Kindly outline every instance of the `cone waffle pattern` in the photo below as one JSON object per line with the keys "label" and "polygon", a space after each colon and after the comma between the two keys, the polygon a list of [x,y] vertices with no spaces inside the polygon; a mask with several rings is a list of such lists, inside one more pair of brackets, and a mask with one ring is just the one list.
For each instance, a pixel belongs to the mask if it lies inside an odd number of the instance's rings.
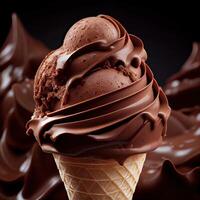
{"label": "cone waffle pattern", "polygon": [[89,158],[71,158],[59,155],[54,154],[54,158],[66,190],[68,194],[69,200],[131,200],[137,184],[143,165],[145,160],[146,154],[141,154],[132,156],[125,160],[124,164],[120,165],[117,161],[113,160],[104,160]]}

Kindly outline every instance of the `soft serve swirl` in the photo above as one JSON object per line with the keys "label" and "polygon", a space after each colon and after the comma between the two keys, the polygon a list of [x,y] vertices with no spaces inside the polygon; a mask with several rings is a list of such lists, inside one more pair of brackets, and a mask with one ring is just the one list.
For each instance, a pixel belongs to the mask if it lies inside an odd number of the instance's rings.
{"label": "soft serve swirl", "polygon": [[[82,25],[84,21],[89,18],[84,19],[74,25],[67,34],[62,47],[51,53],[45,58],[36,74],[34,86],[34,95],[36,106],[34,115],[27,125],[28,129],[28,134],[33,134],[41,146],[44,151],[65,154],[70,156],[89,155],[93,154],[105,157],[122,156],[128,156],[137,153],[141,153],[153,150],[161,143],[166,131],[167,120],[169,116],[170,112],[166,97],[154,78],[152,73],[145,61],[147,57],[142,41],[135,36],[129,35],[122,25],[110,16],[101,15],[94,18],[98,20],[102,18],[107,27],[108,25],[106,34],[100,34],[104,27],[96,34],[91,34],[92,28],[89,29],[90,34],[87,34],[89,38],[79,38],[78,34],[73,36],[71,32]],[[70,103],[70,95],[75,85],[96,72],[105,68],[105,63],[109,63],[109,67],[121,71],[130,78],[131,83],[123,87],[105,92],[95,96]],[[70,39],[74,40],[71,46]]]}

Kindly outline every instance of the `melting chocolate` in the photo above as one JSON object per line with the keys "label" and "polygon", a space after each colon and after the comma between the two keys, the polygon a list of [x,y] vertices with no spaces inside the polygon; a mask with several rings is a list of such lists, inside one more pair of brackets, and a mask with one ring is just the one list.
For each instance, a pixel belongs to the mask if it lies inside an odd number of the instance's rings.
{"label": "melting chocolate", "polygon": [[200,122],[192,116],[187,116],[177,111],[173,111],[170,117],[168,124],[168,128],[167,137],[161,146],[154,151],[149,153],[145,162],[136,191],[134,195],[134,199],[138,200],[157,199],[161,199],[165,200],[170,199],[179,199],[177,198],[196,200],[200,198],[200,193],[199,189],[200,185]]}
{"label": "melting chocolate", "polygon": [[191,54],[185,63],[180,71],[169,78],[165,87],[165,91],[168,97],[171,106],[175,109],[179,109],[187,107],[196,106],[198,106],[200,101],[200,43],[194,42]]}
{"label": "melting chocolate", "polygon": [[[6,40],[3,45],[0,49],[0,101],[6,96],[12,95],[10,89],[11,89],[13,83],[22,81],[26,78],[33,78],[38,67],[41,61],[48,52],[47,48],[43,44],[37,40],[31,37],[26,31],[15,13],[12,16],[12,23],[10,31]],[[0,135],[2,134],[2,130],[4,122],[4,118],[2,112],[0,114]],[[11,105],[7,103],[7,107],[0,106],[1,110],[3,109],[7,112],[6,108],[8,109]],[[7,101],[9,101],[9,97],[7,97]],[[8,94],[9,90],[11,93]]]}
{"label": "melting chocolate", "polygon": [[[12,15],[12,28],[6,41],[0,52],[0,87],[1,101],[0,106],[1,110],[0,117],[1,128],[0,139],[0,200],[15,199],[68,199],[62,182],[56,169],[53,158],[49,155],[43,153],[35,142],[33,138],[27,136],[25,128],[27,121],[31,116],[34,110],[33,91],[33,81],[27,78],[33,78],[35,72],[40,62],[48,51],[40,42],[32,38],[24,29],[21,23],[15,14]],[[41,176],[41,170],[43,171]]]}
{"label": "melting chocolate", "polygon": [[171,106],[176,109],[181,109],[178,111],[173,111],[169,119],[168,124],[167,138],[159,148],[148,154],[136,191],[133,198],[137,200],[160,199],[164,200],[182,199],[186,200],[188,199],[195,200],[200,199],[200,120],[200,114],[199,87],[200,51],[200,47],[199,43],[194,43],[192,53],[183,66],[181,70],[170,78],[169,79],[165,87],[165,91],[168,97]]}

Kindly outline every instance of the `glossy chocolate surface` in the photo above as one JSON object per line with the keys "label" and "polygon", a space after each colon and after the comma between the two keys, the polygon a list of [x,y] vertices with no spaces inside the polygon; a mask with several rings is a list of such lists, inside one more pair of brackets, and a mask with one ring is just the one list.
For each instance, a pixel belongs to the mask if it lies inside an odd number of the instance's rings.
{"label": "glossy chocolate surface", "polygon": [[[170,112],[166,97],[162,90],[158,85],[150,69],[146,63],[147,56],[142,41],[135,36],[129,35],[123,26],[116,20],[109,16],[101,15],[96,17],[91,17],[83,19],[73,25],[66,35],[63,45],[58,49],[51,53],[44,59],[37,72],[34,83],[34,96],[36,104],[35,112],[32,119],[28,124],[28,135],[33,134],[43,150],[47,152],[64,154],[69,156],[92,155],[103,157],[126,157],[136,153],[142,153],[150,151],[160,145],[166,132],[167,120],[169,116]],[[77,91],[77,86],[81,94],[73,95],[74,90]],[[115,78],[112,77],[114,72]],[[109,79],[113,80],[111,83]]]}
{"label": "glossy chocolate surface", "polygon": [[33,77],[36,70],[44,56],[48,52],[47,48],[38,41],[32,38],[24,29],[17,16],[13,13],[12,20],[12,26],[9,35],[0,52],[0,67],[1,71],[0,76],[0,91],[1,97],[0,102],[1,111],[0,116],[1,120],[0,149],[0,200],[15,199],[29,199],[33,200],[38,199],[67,199],[63,184],[58,174],[52,155],[44,154],[33,138],[27,136],[25,126],[32,114],[34,109],[33,92],[33,81],[28,78],[33,78]]}
{"label": "glossy chocolate surface", "polygon": [[134,195],[134,199],[138,200],[157,199],[161,199],[165,200],[170,199],[179,199],[177,198],[196,200],[200,198],[200,193],[199,189],[200,185],[200,121],[192,115],[185,115],[178,111],[173,111],[171,115],[168,123],[168,127],[167,138],[159,148],[152,152],[147,155],[147,157],[136,191]]}
{"label": "glossy chocolate surface", "polygon": [[[24,63],[24,56],[18,56],[19,60],[9,55],[19,55],[12,51],[6,51],[1,47],[0,56],[0,92],[1,96],[0,101],[0,120],[1,129],[0,138],[0,200],[15,199],[33,200],[42,199],[63,200],[67,198],[63,184],[59,176],[53,159],[51,155],[44,153],[34,139],[25,134],[25,124],[30,118],[32,114],[34,106],[33,95],[33,81],[29,79],[32,78],[45,53],[34,57],[38,64],[36,65],[28,64],[20,65],[23,69],[29,67],[25,70],[31,73],[20,73],[20,75],[14,74],[15,68],[18,70],[18,62]],[[167,124],[167,135],[166,139],[158,149],[148,154],[135,194],[133,199],[139,200],[160,199],[167,200],[169,199],[196,200],[200,199],[200,126],[200,109],[199,102],[196,106],[187,105],[187,109],[183,107],[180,111],[172,111],[172,112]],[[15,25],[10,34],[19,36],[13,38],[22,38],[26,41],[27,34],[16,16],[13,16]],[[35,47],[31,44],[29,52],[47,52],[48,50],[42,45]],[[18,44],[19,39],[10,40],[11,45]],[[21,48],[26,47],[27,43],[22,42]],[[10,69],[5,71],[11,66],[13,73],[8,73]],[[11,77],[8,79],[4,79],[3,73],[7,77]],[[19,23],[22,31],[19,32]],[[32,39],[37,44],[38,41]],[[187,68],[190,69],[189,63]],[[10,80],[8,84],[6,80]]]}
{"label": "glossy chocolate surface", "polygon": [[182,67],[181,70],[169,78],[165,87],[165,91],[171,106],[175,109],[179,109],[187,107],[198,106],[200,105],[200,43],[194,42],[193,44],[192,51],[189,57]]}

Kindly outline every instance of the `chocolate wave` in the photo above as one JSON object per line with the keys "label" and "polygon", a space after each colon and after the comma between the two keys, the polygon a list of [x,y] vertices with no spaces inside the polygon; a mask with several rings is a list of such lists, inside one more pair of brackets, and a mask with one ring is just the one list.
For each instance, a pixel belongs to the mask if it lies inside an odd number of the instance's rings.
{"label": "chocolate wave", "polygon": [[165,87],[165,91],[166,93],[171,106],[175,109],[180,109],[186,107],[190,107],[199,105],[200,93],[200,43],[195,42],[194,44],[193,42],[193,48],[191,53],[189,57],[179,72],[173,75],[167,82]]}
{"label": "chocolate wave", "polygon": [[134,199],[138,200],[157,199],[163,199],[163,200],[180,198],[181,199],[187,199],[196,200],[200,198],[200,193],[199,189],[200,183],[200,145],[200,125],[199,121],[188,115],[187,116],[177,111],[173,111],[169,119],[168,124],[167,138],[159,148],[154,151],[149,153],[145,162],[136,191],[134,195]]}
{"label": "chocolate wave", "polygon": [[[50,155],[43,153],[33,139],[25,134],[25,125],[30,118],[34,110],[33,91],[33,81],[26,77],[33,77],[35,71],[43,57],[44,53],[48,51],[41,43],[27,35],[27,34],[15,13],[12,17],[13,25],[6,42],[0,52],[0,94],[2,95],[0,99],[0,109],[1,107],[0,118],[1,127],[0,138],[0,199],[2,200],[27,199],[68,199],[62,182],[60,178],[53,159]],[[42,165],[46,168],[41,175]],[[46,166],[50,167],[47,170]],[[39,166],[38,163],[42,163]]]}
{"label": "chocolate wave", "polygon": [[0,50],[0,98],[2,98],[5,94],[11,87],[12,83],[21,81],[25,78],[33,78],[39,65],[41,61],[45,56],[48,52],[47,48],[39,41],[31,37],[24,28],[20,21],[15,13],[12,16],[12,25],[7,38]]}
{"label": "chocolate wave", "polygon": [[[0,199],[7,199],[9,198],[14,199],[56,199],[59,197],[62,199],[66,199],[66,193],[52,156],[43,153],[33,139],[25,134],[25,127],[27,120],[31,117],[34,108],[33,93],[33,81],[27,79],[21,83],[13,83],[12,90],[8,92],[13,95],[7,95],[2,103],[6,108],[7,98],[9,98],[13,105],[9,108],[9,112],[5,114],[6,122],[4,125],[4,130],[0,142]],[[42,167],[46,167],[41,177],[40,174]],[[48,165],[48,171],[46,168]]]}
{"label": "chocolate wave", "polygon": [[[3,45],[0,49],[0,100],[2,100],[7,94],[11,88],[13,83],[22,81],[26,78],[33,78],[38,67],[42,59],[44,58],[48,51],[46,47],[42,43],[35,39],[30,36],[26,31],[18,18],[16,14],[12,14],[12,25],[6,40]],[[1,111],[0,115],[0,135],[1,137],[4,121],[4,117]],[[12,106],[7,102],[7,109]],[[0,105],[0,110],[5,110],[5,108]]]}
{"label": "chocolate wave", "polygon": [[[25,128],[26,120],[31,116],[31,112],[30,112],[24,107],[23,102],[28,102],[34,106],[33,100],[30,102],[31,96],[29,92],[29,88],[32,83],[27,80],[23,84],[15,83],[12,88],[2,102],[1,101],[2,106],[6,108],[4,115],[5,119],[4,127],[1,139],[0,140],[0,185],[2,190],[1,193],[7,194],[11,195],[15,193],[22,187],[23,183],[24,170],[22,166],[23,164],[30,155],[30,150],[34,142],[32,138],[28,137],[24,134],[25,132]],[[9,102],[13,105],[8,107],[7,102]],[[23,91],[24,96],[20,96],[20,93]]]}
{"label": "chocolate wave", "polygon": [[[170,111],[165,95],[155,80],[151,71],[145,62],[147,57],[141,40],[135,36],[129,35],[121,24],[114,19],[108,16],[98,16],[104,18],[114,24],[120,37],[114,41],[109,43],[105,43],[106,39],[92,42],[81,47],[70,53],[66,50],[64,45],[59,49],[49,54],[43,62],[37,72],[34,85],[36,106],[36,112],[32,119],[27,125],[29,135],[34,135],[44,151],[64,154],[72,156],[87,155],[95,154],[101,156],[128,156],[137,153],[141,153],[153,150],[161,143],[166,131],[167,121]],[[129,85],[120,89],[109,92],[93,98],[88,99],[72,105],[68,105],[68,98],[70,94],[70,90],[75,82],[82,79],[95,70],[101,69],[101,63],[109,60],[112,66],[116,66],[119,62],[126,69],[134,74],[138,78]],[[42,87],[47,82],[53,82],[61,74],[67,75],[62,77],[64,88],[62,97],[60,100],[60,109],[47,110],[44,117],[38,116],[37,109],[46,104],[50,97],[43,93],[47,90]],[[55,76],[49,80],[44,70],[50,69],[55,71]]]}
{"label": "chocolate wave", "polygon": [[41,199],[47,200],[50,199],[55,200],[59,199],[61,200],[68,199],[67,196],[63,183],[60,178],[58,171],[53,158],[52,156],[43,152],[42,151],[38,144],[35,143],[33,147],[31,152],[31,156],[27,159],[27,162],[29,162],[29,166],[27,170],[24,178],[24,182],[23,186],[16,196],[16,199],[32,200]]}

